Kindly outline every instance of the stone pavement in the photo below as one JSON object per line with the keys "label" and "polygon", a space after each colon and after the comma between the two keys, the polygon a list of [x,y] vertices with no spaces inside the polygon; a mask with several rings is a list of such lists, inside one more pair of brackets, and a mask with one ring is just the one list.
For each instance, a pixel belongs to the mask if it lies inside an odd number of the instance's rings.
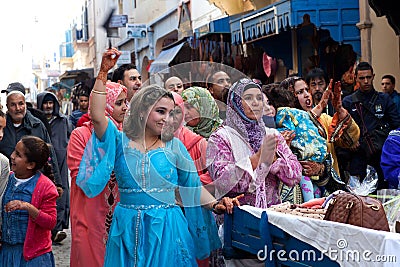
{"label": "stone pavement", "polygon": [[65,229],[67,230],[63,230],[67,233],[67,238],[60,243],[53,243],[53,252],[55,260],[55,266],[58,267],[69,267],[70,265],[70,258],[71,238],[71,234],[70,229]]}

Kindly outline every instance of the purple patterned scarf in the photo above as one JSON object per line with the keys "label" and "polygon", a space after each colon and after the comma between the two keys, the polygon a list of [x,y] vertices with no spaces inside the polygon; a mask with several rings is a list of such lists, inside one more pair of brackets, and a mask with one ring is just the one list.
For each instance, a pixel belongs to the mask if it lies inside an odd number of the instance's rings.
{"label": "purple patterned scarf", "polygon": [[248,141],[254,152],[257,152],[260,148],[263,138],[265,135],[265,126],[261,117],[259,121],[249,119],[244,113],[242,102],[242,96],[245,90],[252,88],[256,88],[261,89],[258,85],[251,80],[244,77],[232,85],[229,91],[228,95],[228,99],[226,117],[224,124],[234,129],[241,134],[244,139]]}

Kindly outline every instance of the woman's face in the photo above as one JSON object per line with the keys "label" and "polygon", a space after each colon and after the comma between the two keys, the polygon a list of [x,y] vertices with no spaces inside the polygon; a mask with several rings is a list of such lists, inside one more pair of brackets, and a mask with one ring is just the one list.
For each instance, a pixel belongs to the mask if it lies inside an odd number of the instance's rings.
{"label": "woman's face", "polygon": [[166,123],[175,107],[174,102],[171,98],[165,97],[163,97],[154,105],[149,113],[146,124],[146,132],[151,135],[161,135],[163,128],[166,124]]}
{"label": "woman's face", "polygon": [[254,120],[258,120],[262,117],[263,113],[263,95],[259,88],[251,88],[244,91],[242,98],[242,104],[244,112],[244,113],[249,119]]}
{"label": "woman's face", "polygon": [[180,106],[179,105],[175,105],[175,106],[172,117],[172,121],[174,132],[179,129],[179,128],[181,125],[184,118],[184,115]]}
{"label": "woman's face", "polygon": [[185,119],[186,125],[193,127],[197,126],[200,121],[200,114],[198,110],[190,104],[186,102],[184,103],[185,111]]}
{"label": "woman's face", "polygon": [[312,109],[313,103],[311,95],[309,92],[309,90],[308,86],[304,80],[299,80],[295,82],[294,87],[294,93],[298,100],[303,110],[308,111]]}
{"label": "woman's face", "polygon": [[268,97],[264,94],[263,95],[263,103],[264,111],[263,115],[273,117],[275,117],[276,113],[276,111],[274,107],[270,104]]}
{"label": "woman's face", "polygon": [[121,92],[114,104],[112,116],[113,119],[119,123],[122,123],[124,119],[128,106],[127,105],[126,93],[125,92]]}

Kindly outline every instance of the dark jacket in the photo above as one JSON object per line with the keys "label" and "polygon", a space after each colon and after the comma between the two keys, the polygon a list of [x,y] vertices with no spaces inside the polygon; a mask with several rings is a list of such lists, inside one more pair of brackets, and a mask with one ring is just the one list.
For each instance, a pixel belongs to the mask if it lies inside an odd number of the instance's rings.
{"label": "dark jacket", "polygon": [[37,95],[37,107],[42,110],[43,99],[48,95],[52,100],[54,104],[53,114],[53,118],[49,122],[51,129],[52,134],[51,135],[52,144],[55,150],[57,158],[59,168],[62,180],[68,182],[68,168],[66,163],[66,159],[67,147],[70,135],[73,129],[72,125],[64,114],[60,113],[60,105],[58,101],[56,96],[51,92],[45,91]]}
{"label": "dark jacket", "polygon": [[381,125],[387,125],[391,129],[397,129],[400,125],[400,117],[397,112],[396,107],[389,95],[381,92],[378,92],[374,89],[368,92],[362,92],[359,90],[350,95],[345,97],[342,102],[343,106],[350,114],[356,123],[359,125],[361,133],[360,138],[361,143],[365,134],[363,127],[363,123],[359,114],[356,108],[356,103],[360,102],[362,106],[363,119],[368,132],[371,132],[375,129]]}
{"label": "dark jacket", "polygon": [[50,136],[51,136],[51,129],[50,125],[47,120],[45,113],[41,110],[36,108],[31,107],[27,107],[27,108],[31,113],[34,117],[38,118],[44,125]]}
{"label": "dark jacket", "polygon": [[51,128],[51,138],[54,149],[56,153],[62,184],[64,192],[61,198],[57,200],[57,222],[56,229],[59,231],[68,228],[69,222],[69,179],[67,161],[67,147],[70,135],[73,129],[72,125],[64,114],[60,113],[60,105],[56,96],[52,92],[45,91],[37,95],[37,107],[42,110],[43,102],[44,98],[50,99],[54,102],[52,117],[49,121]]}
{"label": "dark jacket", "polygon": [[[28,135],[32,135],[40,138],[46,142],[52,144],[50,137],[45,127],[42,122],[31,114],[29,110],[26,110],[26,114],[24,118],[23,122],[21,126],[16,129],[13,124],[12,119],[8,113],[6,116],[6,126],[4,130],[4,134],[3,138],[0,142],[0,153],[3,153],[9,160],[11,155],[14,150],[17,143],[23,136]],[[53,147],[51,147],[51,163],[54,171],[55,181],[57,186],[61,186],[62,184],[55,151]]]}

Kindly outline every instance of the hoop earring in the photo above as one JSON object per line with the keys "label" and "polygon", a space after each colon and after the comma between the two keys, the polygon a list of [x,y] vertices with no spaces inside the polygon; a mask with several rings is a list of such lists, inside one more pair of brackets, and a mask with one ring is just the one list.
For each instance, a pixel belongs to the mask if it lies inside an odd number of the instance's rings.
{"label": "hoop earring", "polygon": [[143,119],[143,117],[140,117],[140,121],[144,120]]}

